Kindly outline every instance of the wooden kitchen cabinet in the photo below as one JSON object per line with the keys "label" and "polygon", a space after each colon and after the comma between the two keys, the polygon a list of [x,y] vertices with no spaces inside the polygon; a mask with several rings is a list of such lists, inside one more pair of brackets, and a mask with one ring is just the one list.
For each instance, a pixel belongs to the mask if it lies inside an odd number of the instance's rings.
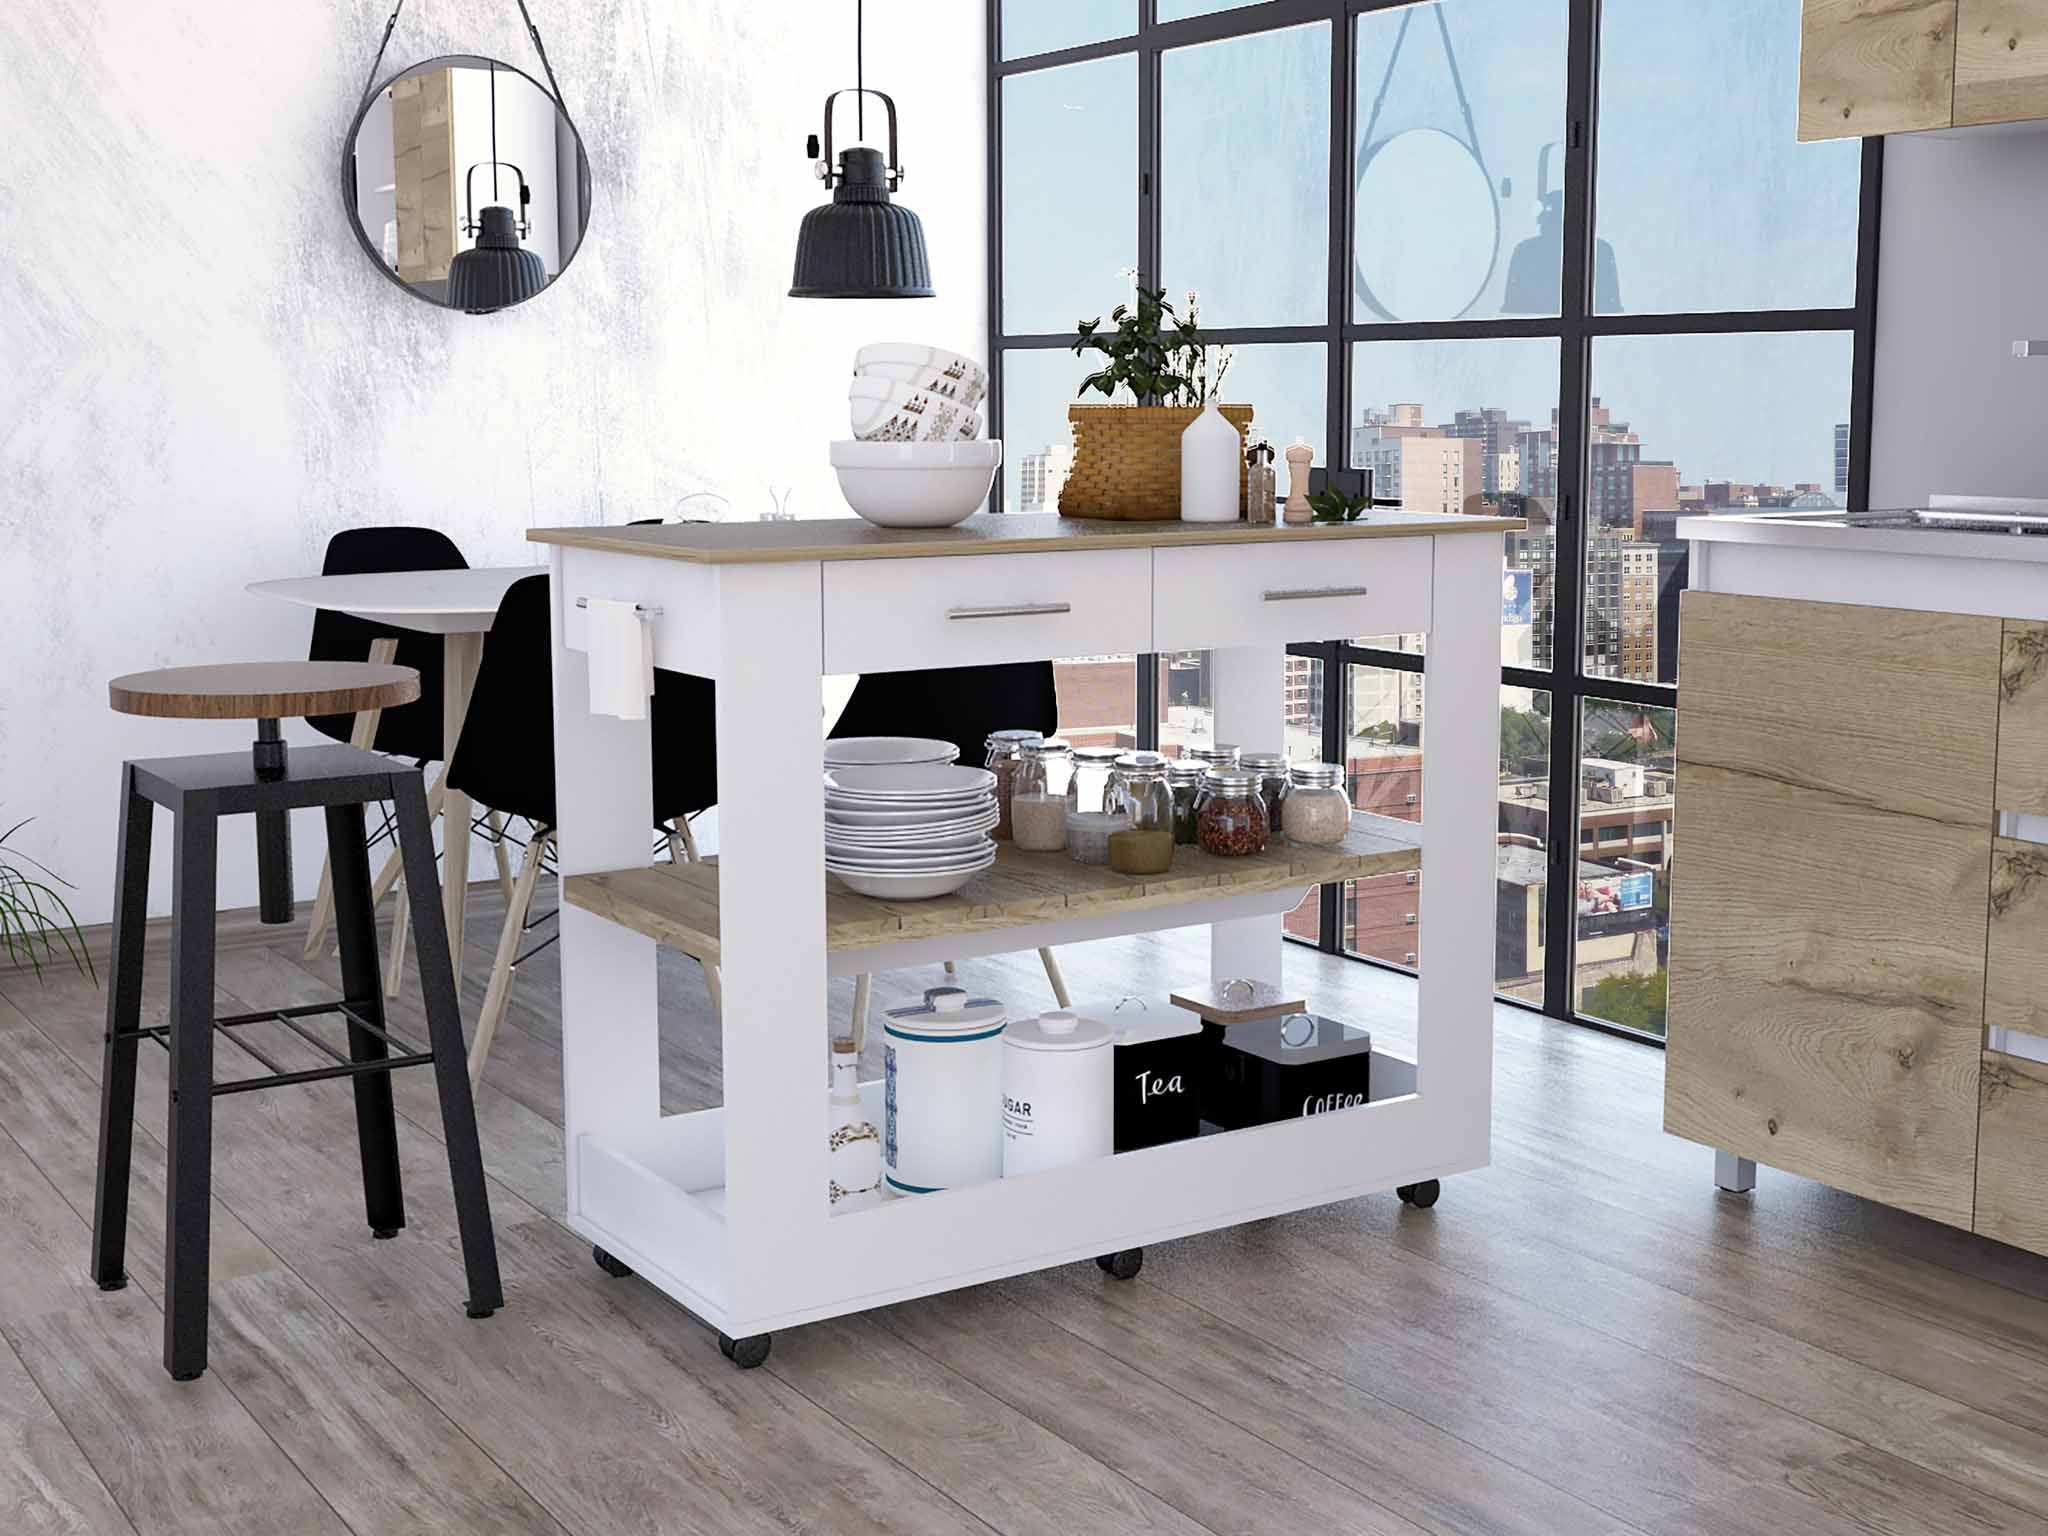
{"label": "wooden kitchen cabinet", "polygon": [[1966,1229],[1974,1212],[2002,624],[1997,619],[1692,591],[1681,599],[1682,669],[1687,693],[1678,733],[1677,804],[1683,851],[1673,889],[1665,1127],[1673,1133]]}
{"label": "wooden kitchen cabinet", "polygon": [[[1796,137],[1808,141],[1950,127],[1956,97],[1958,0],[1805,0],[1802,10],[1800,84]],[[2026,0],[1979,0],[1982,9],[2038,9]]]}
{"label": "wooden kitchen cabinet", "polygon": [[1978,1155],[1974,1230],[1979,1234],[2048,1255],[2048,1065],[1987,1050],[1981,1060],[1981,1125]]}
{"label": "wooden kitchen cabinet", "polygon": [[2048,846],[1998,837],[1994,841],[1991,865],[1984,1019],[1987,1027],[2012,1029],[2048,1037]]}
{"label": "wooden kitchen cabinet", "polygon": [[2048,4],[2041,0],[1960,0],[1956,23],[1953,122],[1956,126],[2048,118]]}
{"label": "wooden kitchen cabinet", "polygon": [[2048,815],[2048,624],[2008,620],[2003,627],[2000,685],[1996,804],[1999,811]]}

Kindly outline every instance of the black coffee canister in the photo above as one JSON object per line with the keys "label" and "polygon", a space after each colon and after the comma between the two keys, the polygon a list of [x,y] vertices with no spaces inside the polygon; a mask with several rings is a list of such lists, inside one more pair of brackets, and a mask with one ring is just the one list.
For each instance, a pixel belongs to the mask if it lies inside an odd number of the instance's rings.
{"label": "black coffee canister", "polygon": [[1362,1105],[1370,1100],[1371,1031],[1318,1015],[1301,1013],[1228,1027],[1205,1026],[1214,1043],[1201,1100],[1201,1119],[1225,1131]]}

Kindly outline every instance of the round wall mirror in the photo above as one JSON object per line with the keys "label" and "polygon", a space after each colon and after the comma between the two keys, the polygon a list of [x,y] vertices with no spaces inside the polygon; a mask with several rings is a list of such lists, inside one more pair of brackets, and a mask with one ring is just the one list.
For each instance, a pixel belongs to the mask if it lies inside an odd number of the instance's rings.
{"label": "round wall mirror", "polygon": [[1435,127],[1403,130],[1372,145],[1363,156],[1358,173],[1355,278],[1358,300],[1383,320],[1454,320],[1466,316],[1485,294],[1498,257],[1501,231],[1498,201],[1491,182],[1473,149],[1460,139]]}
{"label": "round wall mirror", "polygon": [[472,313],[487,313],[525,301],[557,279],[573,258],[587,230],[591,201],[590,169],[579,135],[555,96],[523,70],[489,58],[447,55],[404,69],[368,94],[343,147],[342,191],[359,243],[389,278],[423,301]]}

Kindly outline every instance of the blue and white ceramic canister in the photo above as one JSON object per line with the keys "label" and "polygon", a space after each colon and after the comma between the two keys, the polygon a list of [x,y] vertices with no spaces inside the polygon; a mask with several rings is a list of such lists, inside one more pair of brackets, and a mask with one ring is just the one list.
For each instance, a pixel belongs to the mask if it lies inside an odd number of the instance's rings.
{"label": "blue and white ceramic canister", "polygon": [[1005,1004],[993,998],[972,998],[958,986],[927,989],[923,1005],[886,1010],[884,1028],[885,1086],[883,1140],[885,1183],[896,1194],[918,1194],[994,1180],[1003,1174],[1002,1043],[1006,1017]]}

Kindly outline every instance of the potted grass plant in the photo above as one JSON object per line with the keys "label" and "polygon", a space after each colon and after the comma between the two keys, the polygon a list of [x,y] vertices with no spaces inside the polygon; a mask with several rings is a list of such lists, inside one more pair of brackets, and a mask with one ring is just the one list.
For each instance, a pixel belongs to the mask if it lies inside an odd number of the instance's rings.
{"label": "potted grass plant", "polygon": [[8,845],[31,818],[24,818],[0,834],[0,951],[12,967],[26,966],[40,978],[44,962],[62,957],[83,974],[96,979],[90,954],[66,901],[56,887],[70,884],[33,858]]}
{"label": "potted grass plant", "polygon": [[[1228,347],[1212,348],[1201,340],[1197,297],[1191,291],[1179,308],[1166,298],[1165,290],[1137,288],[1132,302],[1117,304],[1107,319],[1081,320],[1071,349],[1077,356],[1099,356],[1103,364],[1083,380],[1078,395],[1100,394],[1110,404],[1076,403],[1068,407],[1075,457],[1060,491],[1059,510],[1065,516],[1130,520],[1172,520],[1179,516],[1181,435],[1209,401],[1220,394],[1232,358]],[[1250,404],[1219,404],[1219,412],[1245,437],[1254,416]]]}

